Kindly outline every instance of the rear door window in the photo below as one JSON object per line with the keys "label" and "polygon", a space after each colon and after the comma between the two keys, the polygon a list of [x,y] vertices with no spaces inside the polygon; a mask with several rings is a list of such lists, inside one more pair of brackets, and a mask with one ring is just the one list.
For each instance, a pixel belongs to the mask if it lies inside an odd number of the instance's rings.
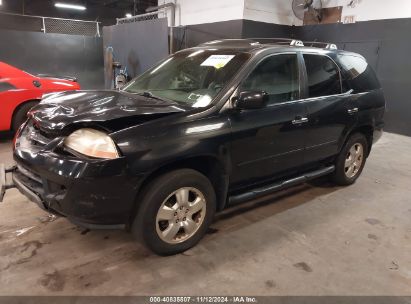
{"label": "rear door window", "polygon": [[329,57],[321,55],[305,54],[303,55],[307,72],[308,88],[309,98],[313,98],[317,97],[341,94],[341,83],[339,70],[337,66]]}

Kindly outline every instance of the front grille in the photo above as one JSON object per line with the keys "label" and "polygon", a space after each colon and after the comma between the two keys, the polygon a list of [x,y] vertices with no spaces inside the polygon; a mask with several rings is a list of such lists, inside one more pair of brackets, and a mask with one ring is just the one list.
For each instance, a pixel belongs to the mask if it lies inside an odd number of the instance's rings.
{"label": "front grille", "polygon": [[17,177],[20,182],[32,192],[39,196],[43,200],[49,199],[49,201],[44,203],[44,207],[49,208],[51,198],[52,199],[60,199],[64,197],[66,193],[66,188],[65,186],[43,178],[36,173],[27,168],[20,163],[17,163],[17,170],[15,170],[13,174]]}
{"label": "front grille", "polygon": [[39,181],[36,177],[36,179],[33,179],[33,175],[31,174],[27,174],[27,170],[23,172],[19,168],[13,173],[18,179],[21,183],[22,183],[29,189],[37,195],[41,197],[43,197],[44,193],[43,182],[42,184],[41,179]]}
{"label": "front grille", "polygon": [[17,169],[24,175],[32,180],[37,182],[41,184],[42,184],[42,180],[40,176],[26,169],[22,166],[19,164],[17,164]]}
{"label": "front grille", "polygon": [[35,150],[40,149],[45,146],[53,140],[52,136],[48,136],[34,125],[32,120],[30,119],[22,130],[17,142],[15,146],[20,148],[25,149]]}
{"label": "front grille", "polygon": [[[31,153],[37,153],[41,151],[44,151],[46,146],[51,143],[52,144],[47,147],[47,151],[52,151],[57,154],[71,157],[78,158],[79,154],[75,153],[65,148],[62,144],[63,137],[59,134],[48,133],[42,130],[35,125],[31,119],[25,124],[25,126],[19,135],[16,142],[16,148],[24,151],[28,151]],[[51,142],[54,141],[54,143]]]}

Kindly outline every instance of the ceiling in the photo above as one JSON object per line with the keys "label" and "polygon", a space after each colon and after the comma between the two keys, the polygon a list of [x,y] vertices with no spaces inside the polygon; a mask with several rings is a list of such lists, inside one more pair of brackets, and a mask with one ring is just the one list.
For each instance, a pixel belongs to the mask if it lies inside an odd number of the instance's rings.
{"label": "ceiling", "polygon": [[[3,4],[0,8],[0,12],[52,17],[75,19],[99,21],[104,25],[110,25],[116,23],[116,18],[120,18],[124,17],[126,13],[136,14],[140,14],[144,13],[147,7],[156,6],[159,0],[55,0],[2,0]],[[81,11],[72,10],[57,8],[54,5],[55,2],[86,5],[87,10]]]}

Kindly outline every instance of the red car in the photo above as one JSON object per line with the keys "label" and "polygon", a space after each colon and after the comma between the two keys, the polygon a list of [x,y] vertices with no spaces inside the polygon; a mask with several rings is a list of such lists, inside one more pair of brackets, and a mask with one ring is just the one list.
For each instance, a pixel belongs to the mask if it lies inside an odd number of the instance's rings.
{"label": "red car", "polygon": [[57,77],[46,75],[41,75],[35,76],[0,61],[0,131],[6,131],[11,130],[16,131],[21,124],[25,121],[28,110],[41,100],[43,94],[54,92],[74,90],[79,90],[80,87],[75,78],[67,77]]}

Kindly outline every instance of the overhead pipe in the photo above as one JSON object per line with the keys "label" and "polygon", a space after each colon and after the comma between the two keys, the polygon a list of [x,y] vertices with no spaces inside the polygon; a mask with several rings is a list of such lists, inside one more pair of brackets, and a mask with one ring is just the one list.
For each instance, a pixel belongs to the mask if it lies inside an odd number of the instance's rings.
{"label": "overhead pipe", "polygon": [[176,7],[175,3],[170,2],[162,5],[147,8],[146,11],[147,13],[157,11],[161,9],[165,9],[170,8],[171,12],[170,22],[171,26],[170,33],[170,53],[173,53],[174,51],[174,37],[175,17],[175,13]]}

